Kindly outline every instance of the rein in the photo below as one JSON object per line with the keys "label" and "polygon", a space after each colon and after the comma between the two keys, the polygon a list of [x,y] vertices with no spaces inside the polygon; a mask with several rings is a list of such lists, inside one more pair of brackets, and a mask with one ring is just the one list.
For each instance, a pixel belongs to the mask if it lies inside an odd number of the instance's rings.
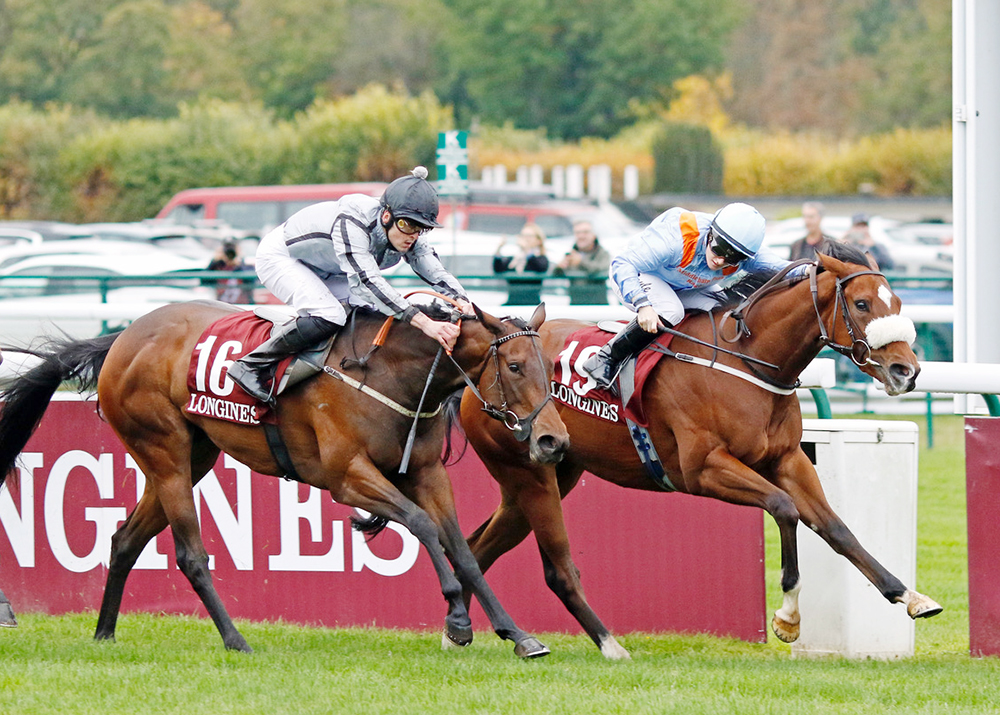
{"label": "rein", "polygon": [[[863,337],[856,337],[861,331],[850,315],[843,289],[844,284],[857,277],[865,275],[876,275],[884,278],[884,274],[874,270],[862,270],[837,279],[835,286],[835,309],[832,320],[836,320],[836,307],[840,308],[847,331],[852,341],[851,345],[841,345],[830,337],[819,308],[818,291],[818,262],[803,259],[789,264],[744,300],[734,309],[722,315],[722,323],[731,317],[736,326],[736,333],[731,337],[721,336],[727,342],[732,343],[753,336],[746,323],[746,317],[752,307],[764,297],[791,284],[791,280],[786,277],[789,272],[803,265],[807,265],[811,296],[820,332],[819,340],[826,346],[848,357],[859,367],[874,363],[871,358],[872,349],[870,343]],[[776,370],[780,367],[740,353],[729,353],[741,358],[757,379],[777,389],[771,391],[787,395],[799,385],[798,381],[791,385],[783,384],[760,372],[753,362]]]}

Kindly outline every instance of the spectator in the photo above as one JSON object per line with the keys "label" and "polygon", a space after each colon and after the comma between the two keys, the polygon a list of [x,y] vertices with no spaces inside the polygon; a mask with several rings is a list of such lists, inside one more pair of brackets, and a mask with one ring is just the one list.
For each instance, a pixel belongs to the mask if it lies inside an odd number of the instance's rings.
{"label": "spectator", "polygon": [[500,255],[507,243],[506,237],[501,242],[494,256],[493,267],[494,273],[504,273],[512,271],[518,273],[544,273],[548,271],[549,261],[545,254],[545,235],[541,228],[536,224],[528,222],[522,227],[517,240],[517,254],[513,256]]}
{"label": "spectator", "polygon": [[868,215],[864,213],[857,213],[852,216],[852,226],[841,240],[846,243],[854,245],[874,258],[880,269],[891,270],[895,267],[894,262],[888,250],[883,246],[875,241],[870,232]]}
{"label": "spectator", "polygon": [[789,260],[793,261],[803,259],[814,260],[817,253],[825,252],[825,247],[834,242],[833,238],[823,233],[821,229],[821,224],[825,209],[821,203],[811,201],[803,203],[802,214],[807,232],[805,236],[791,244]]}
{"label": "spectator", "polygon": [[[248,304],[253,302],[252,297],[253,280],[235,278],[218,280],[215,283],[217,299],[224,302],[236,304]],[[208,270],[215,271],[226,271],[235,272],[249,270],[240,256],[235,241],[224,241],[208,266]]]}
{"label": "spectator", "polygon": [[568,271],[577,271],[590,275],[606,275],[610,266],[611,255],[600,245],[590,221],[580,220],[573,223],[574,243],[572,248],[566,255],[555,267],[553,271],[555,275],[564,275]]}

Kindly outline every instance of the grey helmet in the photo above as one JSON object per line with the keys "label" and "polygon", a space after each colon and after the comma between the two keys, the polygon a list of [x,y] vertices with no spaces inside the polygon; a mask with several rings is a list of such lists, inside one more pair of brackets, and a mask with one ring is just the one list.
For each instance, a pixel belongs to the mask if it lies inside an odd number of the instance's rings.
{"label": "grey helmet", "polygon": [[438,197],[435,188],[426,179],[428,173],[426,167],[418,166],[411,171],[410,175],[399,178],[389,184],[381,199],[382,205],[389,209],[395,219],[404,218],[424,227],[442,227],[437,221],[439,209]]}

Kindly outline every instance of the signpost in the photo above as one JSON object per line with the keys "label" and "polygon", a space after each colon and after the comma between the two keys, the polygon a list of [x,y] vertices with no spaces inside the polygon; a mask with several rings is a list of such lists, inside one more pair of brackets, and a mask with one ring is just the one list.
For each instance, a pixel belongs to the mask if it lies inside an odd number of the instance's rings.
{"label": "signpost", "polygon": [[450,269],[455,273],[457,260],[457,218],[456,205],[457,199],[467,197],[469,192],[468,181],[468,152],[467,145],[468,131],[452,130],[438,134],[437,157],[438,190],[439,196],[451,198],[452,240],[453,246]]}

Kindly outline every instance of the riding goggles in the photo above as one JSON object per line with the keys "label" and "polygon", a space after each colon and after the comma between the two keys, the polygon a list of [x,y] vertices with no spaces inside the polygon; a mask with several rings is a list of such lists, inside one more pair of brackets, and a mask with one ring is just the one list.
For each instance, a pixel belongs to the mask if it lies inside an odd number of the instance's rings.
{"label": "riding goggles", "polygon": [[714,229],[709,233],[708,244],[714,254],[720,257],[729,265],[736,265],[750,257],[733,246]]}
{"label": "riding goggles", "polygon": [[399,218],[395,220],[395,225],[398,230],[405,235],[422,235],[431,229],[428,227],[418,225],[404,218]]}

